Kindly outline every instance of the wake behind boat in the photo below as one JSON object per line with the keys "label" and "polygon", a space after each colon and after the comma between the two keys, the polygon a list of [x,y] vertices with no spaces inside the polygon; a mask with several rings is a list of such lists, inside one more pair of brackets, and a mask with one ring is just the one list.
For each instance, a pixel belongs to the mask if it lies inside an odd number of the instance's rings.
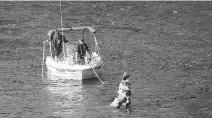
{"label": "wake behind boat", "polygon": [[[44,42],[44,48],[45,50],[45,45],[48,41],[49,43],[50,51],[50,56],[46,56],[46,66],[49,74],[53,76],[63,77],[64,78],[68,79],[79,80],[88,79],[93,77],[98,76],[96,72],[97,70],[101,68],[102,63],[101,58],[99,54],[97,40],[95,36],[96,30],[92,27],[73,27],[71,28],[63,28],[51,30],[48,32],[49,40],[45,41]],[[93,40],[95,45],[92,47],[95,51],[90,51],[90,49],[86,49],[90,46],[82,45],[86,43],[82,42],[80,41],[84,41],[85,37],[80,36],[82,37],[79,41],[81,42],[76,42],[76,39],[79,39],[79,36],[75,35],[72,34],[77,32],[88,32],[89,36],[86,39],[91,39],[91,38],[95,39]],[[64,33],[68,32],[69,36],[71,33],[71,37],[65,38]]]}

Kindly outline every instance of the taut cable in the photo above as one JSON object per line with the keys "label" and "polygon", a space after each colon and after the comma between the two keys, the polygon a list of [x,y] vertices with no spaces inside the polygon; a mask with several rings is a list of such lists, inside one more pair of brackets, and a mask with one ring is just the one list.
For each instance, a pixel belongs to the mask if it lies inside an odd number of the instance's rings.
{"label": "taut cable", "polygon": [[44,60],[45,47],[45,43],[43,41],[43,56],[42,69],[42,77],[44,77],[43,72]]}

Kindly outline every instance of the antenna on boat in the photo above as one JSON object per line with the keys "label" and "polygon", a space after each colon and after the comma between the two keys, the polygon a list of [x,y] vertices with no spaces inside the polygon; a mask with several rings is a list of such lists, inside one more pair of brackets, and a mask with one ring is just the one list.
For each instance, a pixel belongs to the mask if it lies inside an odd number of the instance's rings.
{"label": "antenna on boat", "polygon": [[65,46],[64,42],[63,31],[63,22],[62,15],[61,4],[61,0],[60,1],[60,9],[61,21],[62,33],[62,41],[63,53],[65,59],[65,51],[64,46],[65,48],[64,44]]}

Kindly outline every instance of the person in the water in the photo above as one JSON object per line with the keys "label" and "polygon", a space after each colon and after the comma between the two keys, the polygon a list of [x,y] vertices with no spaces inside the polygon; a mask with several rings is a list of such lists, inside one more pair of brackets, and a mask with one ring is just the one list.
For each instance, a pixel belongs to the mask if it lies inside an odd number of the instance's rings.
{"label": "person in the water", "polygon": [[130,109],[131,101],[131,95],[130,86],[129,77],[129,73],[128,75],[125,71],[124,73],[124,77],[123,75],[122,80],[119,86],[118,94],[117,98],[113,99],[115,100],[110,104],[111,107],[120,108],[122,106],[126,106],[124,107],[128,109],[129,107]]}

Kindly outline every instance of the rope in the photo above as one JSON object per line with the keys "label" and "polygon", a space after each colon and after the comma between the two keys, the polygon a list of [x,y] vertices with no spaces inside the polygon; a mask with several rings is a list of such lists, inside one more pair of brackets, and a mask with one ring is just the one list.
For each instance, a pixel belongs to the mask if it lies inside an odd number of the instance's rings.
{"label": "rope", "polygon": [[60,9],[61,21],[62,33],[62,41],[63,51],[64,59],[65,57],[65,53],[64,44],[63,31],[63,22],[62,15],[61,4],[61,0],[60,1]]}
{"label": "rope", "polygon": [[93,70],[95,74],[101,83],[104,84],[104,83],[100,78],[94,69],[95,68],[93,68],[90,66]]}
{"label": "rope", "polygon": [[42,69],[42,77],[44,77],[43,72],[44,60],[45,47],[45,43],[43,43],[43,56]]}

